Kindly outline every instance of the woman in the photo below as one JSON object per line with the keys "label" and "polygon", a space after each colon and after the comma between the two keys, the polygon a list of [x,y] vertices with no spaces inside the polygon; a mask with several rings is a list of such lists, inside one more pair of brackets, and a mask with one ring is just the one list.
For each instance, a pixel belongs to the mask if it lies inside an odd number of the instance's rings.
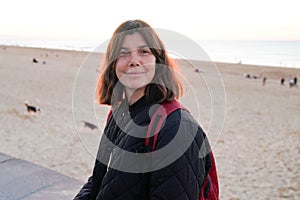
{"label": "woman", "polygon": [[[153,29],[146,23],[140,20],[125,21],[117,28],[112,37],[107,48],[104,69],[98,81],[97,96],[99,103],[112,106],[112,115],[108,119],[100,145],[92,176],[88,180],[75,199],[99,199],[103,200],[118,199],[132,200],[149,199],[171,199],[194,200],[199,198],[204,181],[211,164],[211,159],[208,154],[199,158],[199,151],[205,141],[205,134],[189,113],[183,109],[178,109],[167,116],[165,123],[159,133],[155,149],[149,149],[145,144],[145,138],[147,127],[151,119],[151,114],[156,107],[166,102],[174,101],[182,95],[182,86],[176,74],[176,66],[168,56],[163,43]],[[149,156],[150,153],[161,152],[162,157]],[[174,146],[174,139],[180,137]],[[173,145],[173,149],[165,147]],[[125,156],[134,154],[138,156]]]}

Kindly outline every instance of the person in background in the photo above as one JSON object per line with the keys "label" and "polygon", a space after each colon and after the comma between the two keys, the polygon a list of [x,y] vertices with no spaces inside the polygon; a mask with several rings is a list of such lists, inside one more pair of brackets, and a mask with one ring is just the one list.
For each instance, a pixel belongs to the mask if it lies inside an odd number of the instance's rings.
{"label": "person in background", "polygon": [[297,77],[295,75],[294,80],[294,86],[297,87]]}
{"label": "person in background", "polygon": [[281,81],[281,85],[284,85],[285,80],[282,76]]}
{"label": "person in background", "polygon": [[267,78],[268,77],[264,76],[262,82],[263,87],[266,83]]}

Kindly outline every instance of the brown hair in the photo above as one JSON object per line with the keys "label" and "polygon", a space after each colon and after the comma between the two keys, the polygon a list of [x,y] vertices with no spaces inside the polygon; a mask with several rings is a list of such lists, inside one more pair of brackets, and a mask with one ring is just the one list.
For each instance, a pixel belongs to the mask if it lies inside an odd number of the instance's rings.
{"label": "brown hair", "polygon": [[183,91],[182,85],[177,75],[177,66],[173,60],[168,57],[163,43],[153,29],[146,22],[139,20],[130,20],[121,24],[115,31],[109,42],[105,56],[104,68],[99,78],[97,86],[96,95],[98,103],[102,104],[113,105],[121,101],[124,97],[124,86],[120,84],[115,71],[115,68],[120,51],[122,43],[126,35],[138,32],[143,37],[156,59],[156,65],[155,74],[152,82],[147,85],[145,89],[145,95],[147,100],[153,100],[158,103],[172,100],[181,96]]}

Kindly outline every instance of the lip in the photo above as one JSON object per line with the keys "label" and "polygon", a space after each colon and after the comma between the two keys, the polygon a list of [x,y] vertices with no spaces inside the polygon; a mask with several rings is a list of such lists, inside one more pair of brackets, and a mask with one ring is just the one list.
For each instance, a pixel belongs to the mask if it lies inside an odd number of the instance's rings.
{"label": "lip", "polygon": [[126,75],[137,75],[147,73],[145,72],[125,72]]}

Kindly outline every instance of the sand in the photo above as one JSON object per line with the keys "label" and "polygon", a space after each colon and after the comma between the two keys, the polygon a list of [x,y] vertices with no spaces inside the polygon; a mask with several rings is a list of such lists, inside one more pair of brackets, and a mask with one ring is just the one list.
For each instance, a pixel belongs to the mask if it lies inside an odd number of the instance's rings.
{"label": "sand", "polygon": [[[214,82],[205,82],[205,78],[209,72],[202,62],[180,62],[181,70],[197,97],[199,120],[211,141],[215,155],[220,181],[220,199],[300,199],[300,87],[289,88],[287,80],[291,75],[300,78],[300,69],[294,69],[246,65],[229,63],[216,63],[221,78]],[[0,108],[1,139],[0,152],[36,163],[64,174],[75,178],[84,182],[91,174],[95,156],[102,129],[105,124],[105,117],[108,111],[108,107],[95,105],[92,96],[97,75],[97,71],[102,55],[97,53],[91,56],[86,52],[55,50],[37,48],[7,47],[1,46],[0,51],[0,76],[1,84],[0,97],[1,101]],[[220,86],[221,80],[224,84],[225,97],[220,93],[220,101],[214,101],[217,97],[210,91],[214,83]],[[27,112],[24,104],[26,100],[32,105],[40,107],[42,111],[38,114],[31,114]],[[97,125],[97,129],[86,128],[81,120],[87,121]],[[208,130],[215,124],[222,128],[220,134]],[[260,78],[254,79],[245,78],[246,73]],[[286,80],[285,85],[281,87],[280,80],[283,76]],[[263,76],[267,76],[266,85],[261,84]],[[183,98],[183,102],[189,104],[190,98]],[[222,116],[215,122],[211,117]],[[226,102],[225,106],[216,105],[221,102]],[[193,67],[199,67],[199,72],[195,72]],[[34,57],[39,63],[32,63]]]}

